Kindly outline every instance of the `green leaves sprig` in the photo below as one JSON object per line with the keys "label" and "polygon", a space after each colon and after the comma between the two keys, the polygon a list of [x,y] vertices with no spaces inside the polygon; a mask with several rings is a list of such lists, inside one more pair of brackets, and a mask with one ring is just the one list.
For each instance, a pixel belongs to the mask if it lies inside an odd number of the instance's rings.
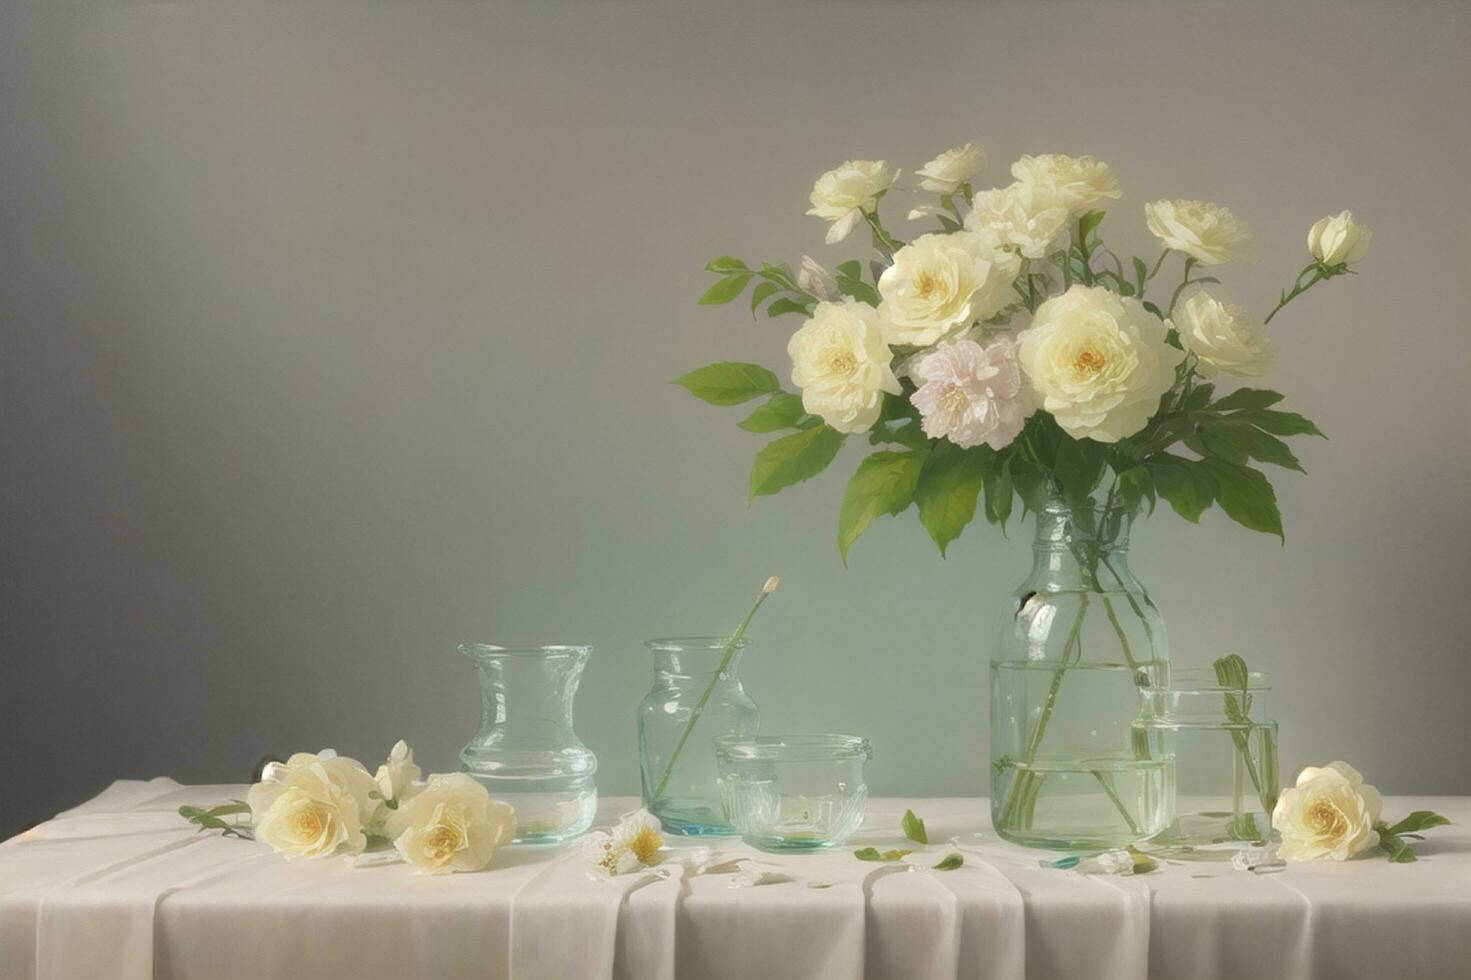
{"label": "green leaves sprig", "polygon": [[1379,850],[1395,863],[1407,863],[1416,861],[1417,857],[1411,849],[1408,840],[1424,840],[1419,831],[1439,826],[1448,825],[1452,822],[1442,815],[1429,811],[1415,811],[1392,826],[1383,821],[1375,823],[1374,828],[1379,834]]}
{"label": "green leaves sprig", "polygon": [[209,808],[205,808],[189,805],[180,806],[178,811],[181,817],[198,825],[200,831],[217,830],[225,837],[234,837],[244,840],[253,840],[253,834],[249,826],[228,822],[223,818],[240,814],[250,814],[250,805],[244,800],[234,800],[228,803]]}
{"label": "green leaves sprig", "polygon": [[732,302],[744,292],[747,285],[754,280],[758,283],[753,291],[750,306],[753,317],[764,302],[772,300],[765,309],[769,318],[793,312],[808,317],[818,301],[817,297],[800,286],[788,264],[774,265],[763,263],[759,269],[748,268],[742,260],[731,256],[724,256],[710,261],[705,268],[721,277],[698,300],[698,305],[720,305]]}

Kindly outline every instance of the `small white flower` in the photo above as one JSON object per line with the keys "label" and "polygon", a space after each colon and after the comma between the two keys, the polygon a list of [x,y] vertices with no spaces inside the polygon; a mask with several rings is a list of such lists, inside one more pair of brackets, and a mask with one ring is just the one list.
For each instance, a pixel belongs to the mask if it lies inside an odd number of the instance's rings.
{"label": "small white flower", "polygon": [[1364,784],[1362,775],[1345,762],[1331,762],[1324,768],[1308,767],[1301,772],[1294,787],[1283,791],[1272,814],[1272,826],[1283,836],[1278,855],[1288,861],[1306,861],[1325,857],[1341,861],[1379,845],[1379,836],[1373,825],[1380,817],[1382,798],[1374,787]]}
{"label": "small white flower", "polygon": [[1178,308],[1173,321],[1186,348],[1195,354],[1198,360],[1197,368],[1204,377],[1214,377],[1219,370],[1241,377],[1260,377],[1269,372],[1276,362],[1264,325],[1241,306],[1221,302],[1202,289],[1189,296]]}
{"label": "small white flower", "polygon": [[812,207],[807,213],[829,222],[830,227],[825,240],[830,245],[846,238],[863,216],[863,211],[871,212],[875,209],[878,199],[889,187],[893,178],[883,161],[855,161],[851,160],[817,178],[810,196]]}
{"label": "small white flower", "polygon": [[1079,216],[1108,200],[1120,198],[1121,194],[1116,178],[1109,165],[1091,156],[1072,157],[1060,154],[1044,154],[1033,156],[1023,156],[1011,166],[1013,178],[1042,192],[1058,202],[1074,217]]}
{"label": "small white flower", "polygon": [[796,285],[821,300],[828,301],[835,300],[838,296],[834,279],[825,268],[809,256],[804,254],[796,274]]}
{"label": "small white flower", "polygon": [[913,376],[921,383],[910,399],[921,413],[923,431],[932,438],[945,438],[965,449],[985,443],[995,449],[1005,448],[1020,433],[1033,406],[1020,372],[1015,337],[1004,331],[986,338],[985,345],[966,339],[940,346],[918,363]]}
{"label": "small white flower", "polygon": [[489,864],[496,849],[514,838],[516,826],[515,811],[508,804],[491,800],[485,788],[466,773],[432,774],[424,788],[393,812],[386,825],[399,853],[424,874],[442,874],[457,871],[478,871]]}
{"label": "small white flower", "polygon": [[984,163],[984,153],[980,144],[967,143],[960,147],[946,151],[927,163],[917,171],[922,189],[942,194],[953,194],[965,183],[969,182]]}
{"label": "small white flower", "polygon": [[1370,241],[1371,228],[1354,220],[1351,211],[1345,210],[1335,216],[1328,216],[1321,219],[1312,226],[1308,238],[1309,250],[1316,260],[1327,266],[1358,262],[1364,257]]}
{"label": "small white flower", "polygon": [[399,740],[393,747],[385,763],[379,766],[374,778],[380,794],[384,800],[399,800],[422,776],[422,770],[415,764],[412,750],[404,740]]}
{"label": "small white flower", "polygon": [[793,363],[791,381],[801,390],[804,410],[820,417],[835,430],[847,433],[866,431],[878,419],[885,393],[898,394],[903,390],[891,367],[891,357],[876,310],[849,298],[840,303],[820,302],[811,317],[791,338],[787,349]]}
{"label": "small white flower", "polygon": [[966,231],[952,234],[930,234],[919,237],[895,253],[892,265],[881,274],[877,288],[882,297],[881,313],[888,343],[927,346],[963,331],[976,321],[993,317],[1013,299],[1012,284],[1020,270],[1020,258],[1000,246],[994,235]]}
{"label": "small white flower", "polygon": [[1017,248],[1023,256],[1033,259],[1044,258],[1053,242],[1066,232],[1069,212],[1054,192],[1045,186],[1017,181],[1005,188],[994,189],[975,195],[971,213],[966,217],[965,228],[974,231],[987,231],[997,236],[1002,243]]}
{"label": "small white flower", "polygon": [[1076,286],[1040,305],[1030,326],[1019,335],[1020,362],[1027,379],[1042,398],[1042,405],[1072,437],[1114,443],[1142,429],[1174,382],[1175,370],[1185,354],[1166,343],[1168,325],[1147,311],[1137,299],[1121,297],[1101,287]]}
{"label": "small white flower", "polygon": [[593,876],[598,877],[610,877],[657,865],[660,861],[660,851],[663,846],[661,823],[646,809],[640,809],[624,815],[610,833],[599,832],[588,836],[583,849],[593,860]]}
{"label": "small white flower", "polygon": [[1190,255],[1204,265],[1218,265],[1247,255],[1251,236],[1247,225],[1236,218],[1229,209],[1223,206],[1196,200],[1163,200],[1145,204],[1146,223],[1149,229],[1166,247]]}

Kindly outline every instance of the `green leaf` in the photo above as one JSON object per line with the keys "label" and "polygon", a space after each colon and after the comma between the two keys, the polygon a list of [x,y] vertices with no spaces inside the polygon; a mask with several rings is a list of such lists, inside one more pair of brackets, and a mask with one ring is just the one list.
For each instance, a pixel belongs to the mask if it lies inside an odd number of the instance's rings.
{"label": "green leaf", "polygon": [[849,548],[877,516],[899,514],[911,504],[924,461],[924,453],[883,451],[870,455],[861,462],[848,484],[840,510],[838,540],[841,557],[845,563]]}
{"label": "green leaf", "polygon": [[990,523],[1004,526],[1012,511],[1014,490],[1007,459],[986,468],[984,481],[986,516]]}
{"label": "green leaf", "polygon": [[1452,823],[1446,817],[1432,811],[1419,810],[1413,812],[1388,829],[1388,833],[1396,835],[1415,833],[1433,827],[1450,825]]}
{"label": "green leaf", "polygon": [[698,301],[698,305],[717,305],[729,303],[739,296],[753,276],[750,272],[730,276],[718,281],[703,294]]}
{"label": "green leaf", "polygon": [[1152,313],[1161,320],[1167,319],[1160,307],[1152,301],[1146,300],[1142,304],[1148,312]]}
{"label": "green leaf", "polygon": [[746,271],[747,267],[743,261],[732,256],[723,256],[712,260],[706,264],[705,269],[710,272],[725,273]]}
{"label": "green leaf", "polygon": [[794,427],[806,414],[800,397],[787,392],[780,391],[773,394],[767,402],[758,408],[749,416],[738,424],[740,428],[753,432],[764,433]]}
{"label": "green leaf", "polygon": [[769,304],[767,308],[768,316],[773,317],[788,313],[793,313],[804,316],[809,314],[806,306],[788,297],[781,297]]}
{"label": "green leaf", "polygon": [[921,522],[944,555],[948,546],[973,519],[985,476],[986,456],[977,453],[937,448],[927,457],[915,495]]}
{"label": "green leaf", "polygon": [[752,292],[751,309],[753,316],[761,303],[769,297],[778,291],[780,287],[773,283],[769,282],[761,282],[756,285]]}
{"label": "green leaf", "polygon": [[875,288],[859,279],[843,276],[839,276],[836,280],[837,289],[841,294],[849,296],[875,308],[881,303],[881,297]]}
{"label": "green leaf", "polygon": [[1410,863],[1418,860],[1408,844],[1390,831],[1381,830],[1379,846],[1391,862],[1398,863]]}
{"label": "green leaf", "polygon": [[779,438],[763,447],[754,460],[749,479],[749,497],[774,494],[787,487],[815,476],[830,464],[845,440],[845,435],[824,425]]}
{"label": "green leaf", "polygon": [[1299,414],[1283,411],[1270,410],[1254,413],[1251,417],[1250,421],[1260,429],[1278,436],[1288,436],[1300,434],[1310,434],[1326,438],[1316,425]]}
{"label": "green leaf", "polygon": [[1277,392],[1265,389],[1241,388],[1229,394],[1211,406],[1211,410],[1218,412],[1241,410],[1258,410],[1265,409],[1282,400],[1284,396]]}
{"label": "green leaf", "polygon": [[1101,477],[1107,457],[1108,447],[1094,440],[1073,438],[1064,436],[1059,443],[1053,476],[1061,483],[1065,499],[1077,506],[1085,503]]}
{"label": "green leaf", "polygon": [[1132,264],[1136,279],[1136,289],[1141,295],[1144,291],[1148,275],[1147,264],[1140,258],[1136,256],[1132,260]]}
{"label": "green leaf", "polygon": [[901,825],[905,838],[920,844],[928,844],[929,842],[924,821],[915,814],[912,809],[908,809],[903,816]]}
{"label": "green leaf", "polygon": [[1214,391],[1214,384],[1205,383],[1193,388],[1182,404],[1184,412],[1198,412],[1207,406]]}
{"label": "green leaf", "polygon": [[855,851],[854,855],[858,860],[876,862],[880,861],[889,862],[898,860],[913,852],[907,849],[892,849],[881,852],[870,846]]}
{"label": "green leaf", "polygon": [[1245,464],[1248,458],[1303,472],[1301,464],[1287,446],[1273,435],[1259,430],[1244,422],[1228,421],[1214,421],[1203,426],[1201,435],[1211,454],[1241,465]]}
{"label": "green leaf", "polygon": [[957,852],[952,852],[935,865],[933,866],[935,870],[944,871],[949,871],[957,869],[963,866],[964,862],[963,856]]}
{"label": "green leaf", "polygon": [[1135,465],[1118,474],[1120,493],[1126,512],[1132,513],[1136,511],[1143,499],[1148,496],[1153,504],[1155,492],[1153,479],[1147,469],[1141,465]]}
{"label": "green leaf", "polygon": [[1189,521],[1198,523],[1202,512],[1210,507],[1216,495],[1216,483],[1208,470],[1201,464],[1168,454],[1161,454],[1145,464],[1153,480],[1156,490],[1180,516]]}
{"label": "green leaf", "polygon": [[836,274],[842,277],[852,279],[862,279],[862,263],[858,260],[850,260],[838,264],[836,267]]}
{"label": "green leaf", "polygon": [[1045,505],[1048,493],[1049,474],[1042,467],[1017,457],[1013,457],[1010,464],[1010,469],[1016,493],[1021,499],[1025,510],[1040,512]]}
{"label": "green leaf", "polygon": [[1205,466],[1217,483],[1219,502],[1228,516],[1243,526],[1260,532],[1274,534],[1285,540],[1274,491],[1264,475],[1256,469],[1208,457],[1204,461]]}
{"label": "green leaf", "polygon": [[740,362],[717,362],[695,370],[672,382],[685,387],[696,397],[712,404],[725,406],[739,404],[780,389],[780,384],[774,373],[759,365]]}
{"label": "green leaf", "polygon": [[1087,212],[1079,220],[1079,241],[1086,247],[1089,237],[1105,217],[1105,212],[1100,210]]}

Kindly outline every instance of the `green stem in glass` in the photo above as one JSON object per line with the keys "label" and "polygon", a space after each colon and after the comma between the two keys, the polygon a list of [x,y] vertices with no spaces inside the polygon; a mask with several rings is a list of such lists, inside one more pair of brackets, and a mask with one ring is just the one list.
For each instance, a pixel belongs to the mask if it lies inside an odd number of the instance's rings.
{"label": "green stem in glass", "polygon": [[724,674],[743,636],[756,613],[769,595],[774,592],[779,582],[778,577],[772,577],[767,580],[752,606],[726,644],[721,662],[707,687],[691,712],[690,717],[666,765],[665,771],[651,798],[656,801],[661,798],[672,775],[674,767],[716,685]]}

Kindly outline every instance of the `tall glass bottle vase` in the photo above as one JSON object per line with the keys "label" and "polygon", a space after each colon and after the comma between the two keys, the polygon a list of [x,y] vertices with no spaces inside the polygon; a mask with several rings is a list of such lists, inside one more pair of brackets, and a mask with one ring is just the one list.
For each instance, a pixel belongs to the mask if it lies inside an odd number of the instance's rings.
{"label": "tall glass bottle vase", "polygon": [[733,835],[738,833],[726,816],[719,787],[714,738],[718,736],[756,734],[759,728],[759,710],[742,686],[736,671],[749,640],[739,640],[726,662],[727,638],[696,637],[650,640],[646,644],[654,656],[655,685],[638,708],[638,732],[644,805],[659,819],[666,832],[684,835]]}
{"label": "tall glass bottle vase", "polygon": [[582,834],[592,823],[597,805],[596,756],[582,743],[573,729],[573,705],[580,678],[592,650],[589,646],[503,647],[469,643],[458,648],[479,670],[483,712],[479,731],[460,753],[464,769],[486,787],[491,797],[514,806],[517,821],[516,842],[554,843]]}
{"label": "tall glass bottle vase", "polygon": [[1165,624],[1147,593],[1128,568],[1127,551],[1132,516],[1112,500],[1073,507],[1056,498],[1037,516],[1033,570],[1008,602],[998,628],[991,665],[991,797],[993,825],[1002,837],[1025,846],[1067,849],[1117,846],[1147,840],[1171,823],[1167,762],[1154,757],[1132,726],[1141,713],[1141,693],[1163,686],[1169,677]]}

